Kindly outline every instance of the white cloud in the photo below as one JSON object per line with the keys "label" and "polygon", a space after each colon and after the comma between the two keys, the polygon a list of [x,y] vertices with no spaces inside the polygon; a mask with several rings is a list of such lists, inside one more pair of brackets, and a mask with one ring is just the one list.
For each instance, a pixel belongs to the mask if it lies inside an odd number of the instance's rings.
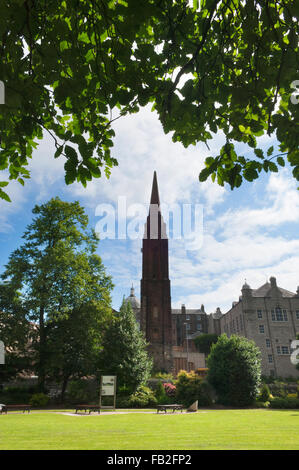
{"label": "white cloud", "polygon": [[225,311],[230,308],[231,302],[238,299],[245,277],[254,289],[265,283],[268,278],[272,275],[276,276],[280,286],[295,292],[299,283],[298,270],[299,239],[296,235],[287,237],[279,227],[288,222],[289,227],[293,222],[298,223],[299,209],[299,193],[296,189],[296,185],[287,170],[278,175],[271,175],[261,197],[262,203],[260,208],[251,208],[249,204],[231,210],[224,205],[224,213],[215,218],[206,220],[203,246],[186,257],[187,251],[172,249],[170,263],[173,273],[172,285],[175,291],[185,293],[175,296],[176,305],[184,303],[191,308],[199,307],[202,303],[207,304],[209,310],[215,310],[218,305]]}
{"label": "white cloud", "polygon": [[[104,176],[89,183],[86,189],[79,184],[64,185],[64,158],[53,159],[55,148],[49,136],[44,138],[30,163],[31,179],[27,181],[24,188],[16,182],[10,183],[8,191],[13,201],[12,205],[0,200],[0,231],[22,230],[14,223],[14,215],[25,209],[31,211],[34,204],[58,194],[69,199],[78,199],[82,205],[93,212],[99,203],[117,203],[119,196],[126,196],[128,206],[138,203],[149,204],[153,172],[157,171],[161,202],[168,204],[179,203],[204,204],[204,237],[202,246],[194,244],[193,251],[189,250],[184,240],[170,240],[170,272],[173,307],[185,303],[187,307],[198,307],[203,303],[208,311],[215,310],[219,305],[224,312],[238,296],[245,277],[254,289],[263,283],[272,275],[276,275],[279,286],[295,291],[299,283],[298,264],[299,241],[295,231],[283,232],[282,227],[298,228],[299,212],[299,196],[294,179],[286,168],[278,174],[271,174],[265,184],[260,179],[248,186],[247,198],[239,198],[239,190],[232,191],[209,181],[198,183],[198,175],[203,166],[204,159],[209,155],[217,155],[223,141],[223,135],[216,136],[208,150],[203,144],[185,149],[181,144],[172,142],[170,134],[164,135],[161,124],[156,115],[145,108],[136,115],[126,117],[115,122],[116,135],[113,156],[118,159],[119,166],[114,168],[109,180]],[[117,293],[116,308],[122,294],[128,295],[132,280],[136,286],[136,295],[138,295],[142,258],[140,251],[141,241],[108,241],[100,242],[99,250],[108,272],[112,274]],[[234,206],[229,206],[231,200]]]}

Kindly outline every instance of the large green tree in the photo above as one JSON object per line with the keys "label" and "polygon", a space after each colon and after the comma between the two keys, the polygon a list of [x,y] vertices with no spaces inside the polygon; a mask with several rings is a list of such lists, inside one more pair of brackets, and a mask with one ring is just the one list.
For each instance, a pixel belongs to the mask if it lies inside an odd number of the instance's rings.
{"label": "large green tree", "polygon": [[26,313],[23,307],[20,292],[17,291],[8,284],[0,283],[0,340],[4,343],[6,351],[5,360],[5,365],[0,367],[0,383],[4,382],[16,376],[17,373],[30,371],[31,367],[30,360],[28,356],[28,348],[30,340],[30,323],[26,317]]}
{"label": "large green tree", "polygon": [[[201,182],[210,176],[222,185],[226,182],[233,188],[241,184],[243,178],[252,182],[263,171],[276,171],[287,162],[292,166],[294,178],[299,179],[298,124],[299,120],[298,77],[299,54],[298,45],[299,5],[292,0],[92,0],[11,0],[1,4],[0,30],[0,48],[1,52],[0,79],[5,88],[5,104],[0,105],[0,127],[1,139],[0,168],[22,184],[29,175],[26,166],[34,148],[45,132],[53,137],[56,147],[55,158],[65,155],[65,178],[67,185],[78,179],[84,186],[91,178],[101,176],[103,169],[107,176],[118,161],[110,155],[114,134],[113,121],[148,104],[156,110],[165,132],[172,132],[173,141],[180,141],[185,147],[198,142],[207,142],[218,132],[222,132],[226,140],[218,155],[212,155],[206,159],[206,167],[200,174]],[[278,138],[278,149],[275,153],[272,146],[264,153],[255,139],[265,134]],[[242,142],[249,146],[245,156],[236,154],[235,142]],[[0,183],[0,197],[10,200],[4,190],[7,180]]]}
{"label": "large green tree", "polygon": [[73,375],[81,375],[86,365],[85,373],[91,373],[91,359],[99,352],[105,324],[111,313],[111,301],[110,294],[112,286],[111,279],[106,273],[100,258],[96,253],[98,241],[93,231],[88,229],[88,217],[78,202],[71,203],[62,201],[58,198],[53,198],[48,202],[33,209],[35,217],[23,235],[25,241],[21,247],[11,253],[2,278],[11,291],[20,292],[20,301],[26,319],[31,322],[30,335],[30,358],[39,379],[39,387],[44,390],[46,378],[54,377],[64,383]]}
{"label": "large green tree", "polygon": [[220,404],[231,406],[247,406],[253,403],[258,394],[261,377],[261,366],[260,351],[254,342],[240,336],[232,335],[229,339],[226,334],[222,334],[216,343],[212,345],[210,354],[208,358],[208,373],[207,380],[215,389]]}
{"label": "large green tree", "polygon": [[101,365],[101,372],[105,375],[116,375],[118,388],[125,388],[129,393],[134,393],[140,385],[144,384],[149,377],[152,369],[152,360],[149,358],[146,347],[147,346],[143,332],[141,332],[138,325],[130,303],[123,300],[120,310],[115,315],[106,331],[103,347],[100,359]]}

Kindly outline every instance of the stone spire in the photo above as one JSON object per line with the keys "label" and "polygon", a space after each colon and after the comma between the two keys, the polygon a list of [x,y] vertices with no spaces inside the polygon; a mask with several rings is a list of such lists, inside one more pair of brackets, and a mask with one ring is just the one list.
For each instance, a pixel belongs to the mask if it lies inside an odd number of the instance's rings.
{"label": "stone spire", "polygon": [[155,170],[154,172],[151,196],[150,202],[149,213],[145,227],[144,238],[153,239],[167,238],[166,225],[164,221],[161,213],[159,193],[157,179],[157,174]]}
{"label": "stone spire", "polygon": [[159,192],[158,188],[157,177],[156,171],[154,171],[153,181],[152,186],[152,190],[150,204],[155,204],[159,206],[160,206]]}
{"label": "stone spire", "polygon": [[152,187],[149,212],[145,225],[145,231],[142,246],[142,268],[141,291],[141,329],[145,334],[149,353],[153,358],[155,369],[170,372],[173,366],[172,357],[172,326],[171,303],[168,257],[168,241],[166,233],[166,226],[161,213],[160,206],[160,202],[156,170],[154,173]]}

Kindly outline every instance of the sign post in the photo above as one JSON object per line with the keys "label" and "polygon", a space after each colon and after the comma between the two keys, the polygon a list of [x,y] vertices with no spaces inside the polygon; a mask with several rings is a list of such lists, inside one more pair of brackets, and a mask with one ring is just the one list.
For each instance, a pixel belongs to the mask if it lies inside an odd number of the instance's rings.
{"label": "sign post", "polygon": [[[101,376],[100,387],[100,404],[99,402],[100,409],[113,409],[115,412],[116,406],[116,376]],[[108,396],[113,396],[113,405],[107,406],[102,405],[102,398]]]}

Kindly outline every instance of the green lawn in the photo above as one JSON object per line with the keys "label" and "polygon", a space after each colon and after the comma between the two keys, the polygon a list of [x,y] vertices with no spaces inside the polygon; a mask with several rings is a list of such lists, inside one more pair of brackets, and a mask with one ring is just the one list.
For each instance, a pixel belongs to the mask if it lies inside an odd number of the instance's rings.
{"label": "green lawn", "polygon": [[95,414],[84,416],[69,416],[51,412],[34,411],[29,414],[9,413],[5,415],[0,415],[0,450],[45,450],[49,449],[84,450],[98,449],[113,450],[184,450],[217,449],[226,450],[249,449],[267,449],[299,450],[299,410],[272,410],[258,409],[256,410],[222,410],[200,411],[196,413],[180,414],[132,413],[115,415]]}

